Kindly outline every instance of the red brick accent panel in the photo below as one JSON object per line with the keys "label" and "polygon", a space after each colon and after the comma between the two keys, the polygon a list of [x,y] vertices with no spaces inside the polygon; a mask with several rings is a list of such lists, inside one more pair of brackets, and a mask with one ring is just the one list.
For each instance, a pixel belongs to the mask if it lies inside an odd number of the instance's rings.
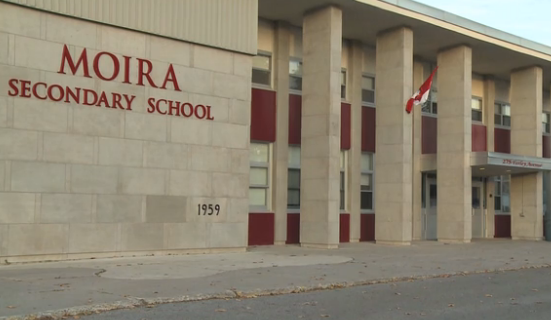
{"label": "red brick accent panel", "polygon": [[375,241],[375,214],[361,214],[361,228],[360,241],[364,242],[371,241]]}
{"label": "red brick accent panel", "polygon": [[376,109],[371,107],[362,107],[362,142],[361,140],[362,147],[362,151],[367,152],[375,152],[376,144]]}
{"label": "red brick accent panel", "polygon": [[426,116],[422,116],[422,154],[433,154],[437,153],[437,118],[433,117]]}
{"label": "red brick accent panel", "polygon": [[248,240],[248,246],[261,245],[274,245],[275,229],[275,213],[249,213]]}
{"label": "red brick accent panel", "polygon": [[499,128],[495,128],[494,131],[494,148],[495,152],[504,153],[510,153],[510,140],[511,142],[510,130],[506,129]]}
{"label": "red brick accent panel", "polygon": [[341,213],[340,216],[340,220],[339,229],[340,227],[339,239],[341,243],[346,243],[350,242],[350,214],[346,213]]}
{"label": "red brick accent panel", "polygon": [[300,242],[300,214],[287,214],[287,239],[286,243],[289,244],[299,244]]}
{"label": "red brick accent panel", "polygon": [[510,238],[511,236],[511,216],[509,215],[495,215],[495,233],[494,237],[497,238]]}
{"label": "red brick accent panel", "polygon": [[487,151],[487,133],[486,126],[482,125],[474,124],[472,126],[472,151],[475,152]]}
{"label": "red brick accent panel", "polygon": [[341,103],[341,131],[340,150],[349,150],[351,146],[351,105],[346,103]]}
{"label": "red brick accent panel", "polygon": [[275,142],[276,134],[276,93],[273,91],[258,89],[252,88],[251,115],[251,126],[250,128],[251,140],[270,142]]}
{"label": "red brick accent panel", "polygon": [[289,98],[289,144],[294,145],[301,145],[301,113],[302,97],[299,95],[290,95]]}

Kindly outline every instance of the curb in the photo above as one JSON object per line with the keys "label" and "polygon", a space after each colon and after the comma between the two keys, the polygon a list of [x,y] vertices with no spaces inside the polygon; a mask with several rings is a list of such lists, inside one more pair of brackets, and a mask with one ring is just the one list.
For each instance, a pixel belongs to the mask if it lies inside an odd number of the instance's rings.
{"label": "curb", "polygon": [[144,307],[150,307],[163,304],[190,302],[221,299],[250,299],[259,297],[311,292],[371,285],[390,283],[453,277],[501,272],[516,271],[531,269],[536,269],[551,268],[551,264],[543,264],[539,265],[535,265],[512,268],[502,268],[473,271],[456,272],[444,274],[438,274],[419,276],[411,276],[349,282],[339,282],[309,286],[296,286],[279,289],[252,290],[250,291],[228,290],[222,293],[189,295],[177,297],[153,298],[148,298],[130,297],[126,300],[119,301],[112,303],[99,304],[90,306],[81,306],[48,311],[34,314],[20,315],[0,317],[0,320],[55,320],[70,317],[91,315],[111,311]]}

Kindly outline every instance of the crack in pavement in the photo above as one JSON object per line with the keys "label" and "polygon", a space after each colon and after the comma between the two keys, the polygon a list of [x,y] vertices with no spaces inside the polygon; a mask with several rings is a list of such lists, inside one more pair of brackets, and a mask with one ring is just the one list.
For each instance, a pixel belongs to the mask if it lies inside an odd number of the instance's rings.
{"label": "crack in pavement", "polygon": [[418,276],[394,277],[381,279],[346,282],[339,282],[309,286],[295,286],[277,289],[262,289],[245,291],[241,291],[233,288],[224,292],[212,294],[206,294],[186,295],[178,297],[152,298],[144,298],[127,296],[127,300],[123,300],[112,303],[107,303],[88,306],[81,306],[43,312],[42,313],[1,317],[0,320],[54,320],[72,316],[82,316],[117,310],[128,309],[153,306],[162,304],[190,302],[220,299],[251,299],[264,296],[270,296],[328,290],[370,285],[389,283],[421,280],[462,276],[503,272],[507,272],[531,269],[551,268],[551,264],[543,264],[539,265],[524,266],[513,268],[500,268],[475,271],[469,271]]}

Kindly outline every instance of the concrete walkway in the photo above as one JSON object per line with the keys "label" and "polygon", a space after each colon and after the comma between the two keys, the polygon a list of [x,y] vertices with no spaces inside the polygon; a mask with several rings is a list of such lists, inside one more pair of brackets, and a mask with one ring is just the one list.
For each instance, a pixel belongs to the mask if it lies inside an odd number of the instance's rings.
{"label": "concrete walkway", "polygon": [[270,294],[279,294],[392,281],[401,281],[464,274],[551,266],[551,243],[501,240],[492,240],[465,244],[447,245],[435,242],[419,242],[407,247],[384,246],[369,243],[347,244],[336,250],[321,250],[300,248],[296,246],[254,248],[245,253],[101,259],[61,262],[4,265],[0,267],[0,319],[52,319],[48,315],[55,317],[81,315],[110,310],[161,303],[220,298],[244,298]]}

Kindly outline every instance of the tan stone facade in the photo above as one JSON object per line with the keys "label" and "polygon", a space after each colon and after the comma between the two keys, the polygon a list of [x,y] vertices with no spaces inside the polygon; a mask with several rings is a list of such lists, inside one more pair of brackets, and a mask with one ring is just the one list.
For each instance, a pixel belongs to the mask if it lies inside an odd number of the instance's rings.
{"label": "tan stone facade", "polygon": [[[122,254],[188,251],[241,250],[247,245],[249,159],[250,85],[251,56],[241,54],[37,11],[0,2],[0,45],[8,55],[0,56],[0,172],[0,256],[14,260],[37,259],[60,259],[78,256],[110,256]],[[88,64],[78,62],[84,49]],[[150,71],[150,75],[140,77],[139,71]],[[90,105],[96,93],[99,97],[97,103]],[[78,71],[73,75],[71,62]],[[102,91],[107,99],[100,102]],[[65,46],[70,54],[63,56]],[[81,96],[70,98],[70,92]]]}
{"label": "tan stone facade", "polygon": [[[157,12],[164,22],[156,21],[149,11],[141,21],[130,21],[112,1],[91,1],[87,8],[58,1],[32,5],[20,0],[0,1],[0,258],[13,261],[242,250],[255,245],[297,245],[333,249],[346,242],[371,242],[404,246],[420,240],[467,243],[482,238],[543,239],[544,212],[549,206],[551,158],[551,53],[514,44],[444,21],[385,2],[337,0],[330,6],[304,4],[299,8],[289,0],[216,0],[195,8],[193,0],[169,1]],[[438,66],[427,103],[406,114],[406,102]],[[391,16],[385,25],[371,25],[362,33],[356,31],[377,12]],[[424,31],[434,41],[426,42],[417,27],[404,27],[403,18],[426,24]],[[124,12],[141,12],[147,5],[142,1]],[[173,20],[172,11],[187,19]],[[228,10],[241,13],[232,18]]]}

